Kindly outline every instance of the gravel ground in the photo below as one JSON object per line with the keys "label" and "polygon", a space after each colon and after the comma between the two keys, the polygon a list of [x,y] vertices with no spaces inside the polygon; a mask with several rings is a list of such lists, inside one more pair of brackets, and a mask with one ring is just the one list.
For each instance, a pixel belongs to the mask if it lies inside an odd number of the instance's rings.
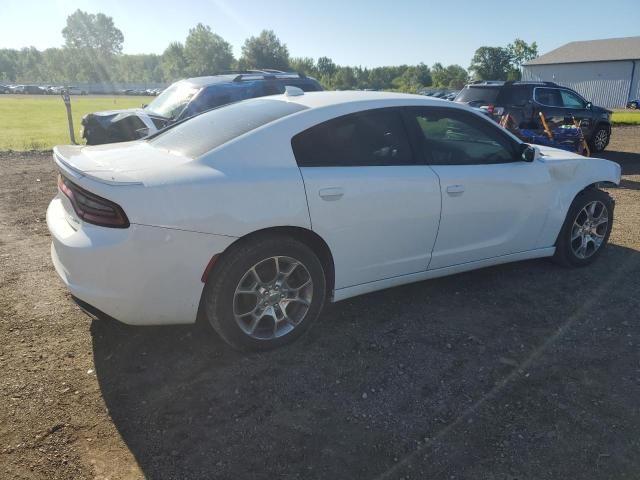
{"label": "gravel ground", "polygon": [[113,322],[91,320],[76,307],[54,273],[49,257],[49,241],[44,217],[46,206],[55,193],[55,174],[49,153],[0,154],[0,477],[10,479],[151,478],[370,479],[638,479],[640,467],[640,127],[616,128],[606,156],[623,164],[624,182],[610,193],[616,198],[616,220],[609,247],[597,263],[586,269],[564,270],[543,259],[501,266],[370,294],[330,306],[312,331],[295,345],[267,354],[243,355],[231,350],[212,334],[195,327],[133,328]]}

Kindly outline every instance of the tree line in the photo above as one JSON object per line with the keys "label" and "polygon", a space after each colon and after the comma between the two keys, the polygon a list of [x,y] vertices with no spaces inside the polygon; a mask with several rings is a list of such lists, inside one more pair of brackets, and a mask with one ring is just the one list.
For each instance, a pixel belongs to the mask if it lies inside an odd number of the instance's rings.
{"label": "tree line", "polygon": [[93,14],[78,10],[69,16],[62,32],[65,43],[61,48],[49,48],[41,51],[33,47],[19,49],[0,49],[0,82],[48,82],[57,84],[75,82],[169,83],[185,77],[218,74],[226,71],[262,68],[297,71],[316,77],[326,89],[367,89],[415,92],[428,87],[460,89],[471,79],[507,80],[519,78],[521,64],[537,56],[537,45],[517,39],[506,47],[480,47],[475,53],[468,70],[459,65],[425,64],[376,67],[346,66],[336,65],[331,58],[325,56],[315,59],[308,57],[291,57],[287,47],[272,30],[263,30],[259,35],[248,38],[242,46],[240,58],[235,58],[230,44],[208,26],[200,23],[190,30],[184,42],[171,42],[162,54],[122,54],[124,35],[115,25],[112,18],[101,13]]}

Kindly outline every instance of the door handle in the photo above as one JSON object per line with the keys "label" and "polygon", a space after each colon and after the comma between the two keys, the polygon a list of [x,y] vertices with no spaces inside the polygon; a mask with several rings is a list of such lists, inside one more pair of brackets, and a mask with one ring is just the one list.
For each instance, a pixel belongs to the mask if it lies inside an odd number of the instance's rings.
{"label": "door handle", "polygon": [[464,186],[460,185],[449,185],[446,190],[448,194],[452,195],[460,195],[465,192],[464,191]]}
{"label": "door handle", "polygon": [[344,194],[344,189],[341,187],[332,187],[330,188],[324,188],[319,190],[319,195],[323,200],[328,201],[335,201],[340,199]]}

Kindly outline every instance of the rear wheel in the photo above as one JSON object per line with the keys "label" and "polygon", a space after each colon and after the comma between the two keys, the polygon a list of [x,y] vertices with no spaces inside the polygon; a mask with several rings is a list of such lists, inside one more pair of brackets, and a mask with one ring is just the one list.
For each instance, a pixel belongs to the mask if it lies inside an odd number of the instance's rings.
{"label": "rear wheel", "polygon": [[610,130],[605,126],[598,126],[592,137],[590,144],[592,152],[600,152],[604,151],[608,144],[610,139]]}
{"label": "rear wheel", "polygon": [[225,341],[235,348],[242,350],[268,350],[290,343],[306,332],[318,316],[324,304],[326,292],[325,274],[321,262],[310,248],[294,239],[284,236],[272,235],[239,244],[224,254],[214,268],[214,274],[206,284],[204,296],[205,314],[210,324]]}
{"label": "rear wheel", "polygon": [[614,202],[606,192],[596,189],[587,189],[579,194],[573,201],[557,240],[554,260],[559,264],[576,267],[585,266],[593,262],[601,253],[607,245],[613,222],[613,216]]}

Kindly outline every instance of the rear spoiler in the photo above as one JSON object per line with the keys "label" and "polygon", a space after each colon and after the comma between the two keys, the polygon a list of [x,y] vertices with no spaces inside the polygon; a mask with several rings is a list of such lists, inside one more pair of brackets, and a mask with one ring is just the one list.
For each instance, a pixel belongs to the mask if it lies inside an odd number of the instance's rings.
{"label": "rear spoiler", "polygon": [[58,146],[53,148],[53,158],[58,168],[68,176],[76,179],[85,178],[104,184],[118,186],[143,185],[143,183],[139,181],[128,181],[124,180],[117,181],[107,178],[103,175],[98,175],[103,172],[84,171],[76,167],[60,153]]}

